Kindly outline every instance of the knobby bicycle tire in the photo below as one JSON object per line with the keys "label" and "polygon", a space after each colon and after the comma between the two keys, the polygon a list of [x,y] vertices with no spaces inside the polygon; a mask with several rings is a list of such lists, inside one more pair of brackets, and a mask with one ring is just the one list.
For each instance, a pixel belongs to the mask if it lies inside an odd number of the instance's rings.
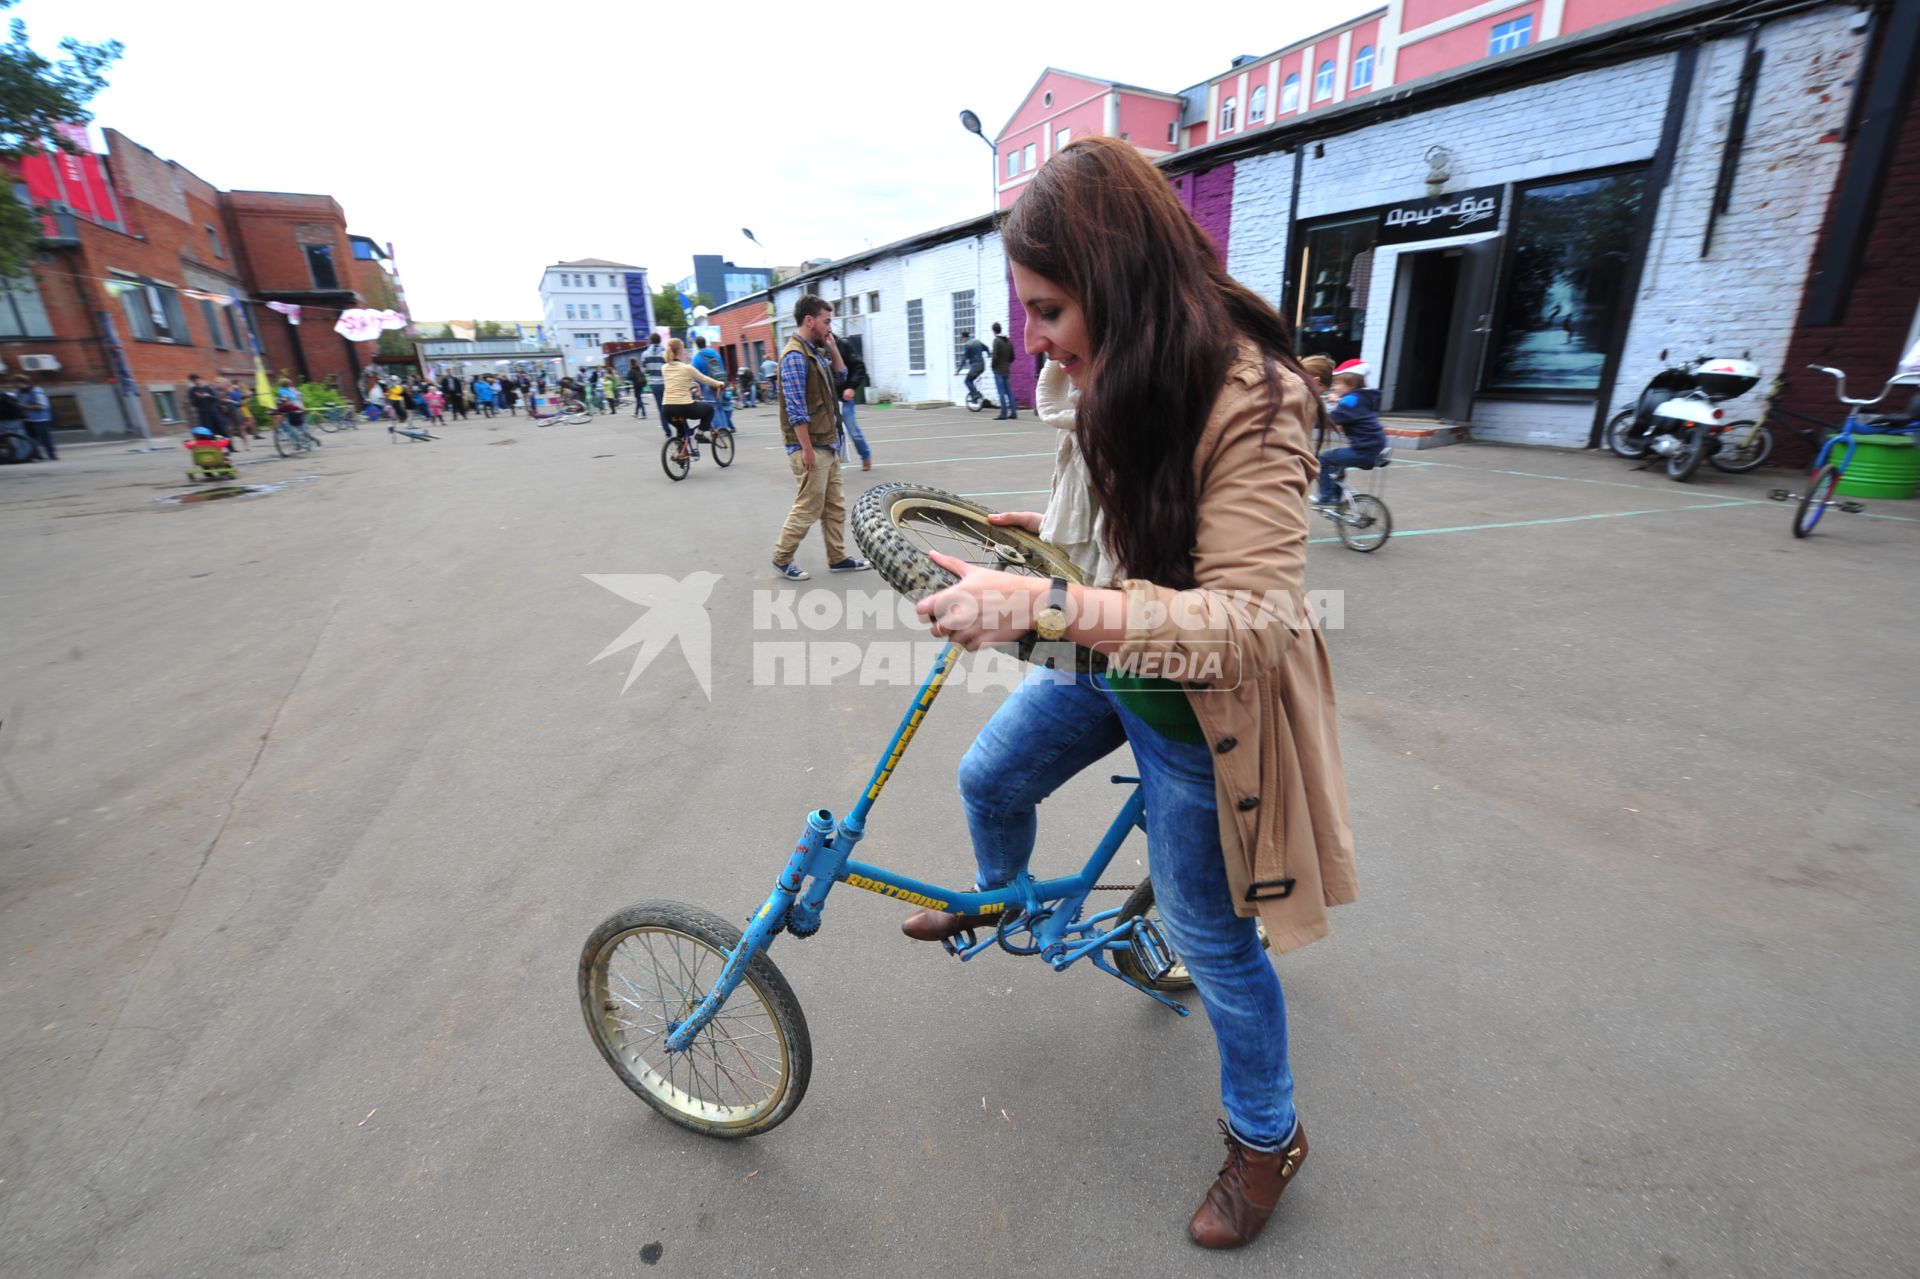
{"label": "knobby bicycle tire", "polygon": [[[812,1069],[810,1036],[797,996],[765,952],[752,956],[739,987],[684,1053],[668,1054],[661,1045],[668,1024],[679,1021],[705,996],[742,934],[740,929],[710,912],[674,901],[638,902],[602,922],[587,939],[578,963],[578,988],[583,1016],[596,1047],[623,1084],[669,1121],[699,1134],[734,1139],[769,1131],[790,1116],[805,1096]],[[620,972],[616,965],[625,945],[633,943],[631,975]],[[724,1100],[730,1086],[747,1099],[734,1104]],[[662,984],[649,995],[646,985],[657,976]]]}

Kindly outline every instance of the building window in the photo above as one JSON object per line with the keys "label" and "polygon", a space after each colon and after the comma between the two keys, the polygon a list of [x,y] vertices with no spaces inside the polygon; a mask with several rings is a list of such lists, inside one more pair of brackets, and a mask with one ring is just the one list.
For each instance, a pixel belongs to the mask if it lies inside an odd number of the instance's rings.
{"label": "building window", "polygon": [[1287,75],[1282,88],[1280,110],[1284,113],[1292,113],[1297,111],[1300,105],[1301,77],[1297,72]]}
{"label": "building window", "polygon": [[236,302],[226,307],[226,321],[232,341],[232,348],[238,350],[247,350],[248,344],[243,333],[240,314],[241,304]]}
{"label": "building window", "polygon": [[1599,177],[1539,184],[1517,190],[1509,228],[1509,265],[1486,387],[1505,390],[1597,391],[1622,304],[1622,285],[1644,186],[1644,171],[1632,170]]}
{"label": "building window", "polygon": [[1370,87],[1373,78],[1374,50],[1371,45],[1363,46],[1355,56],[1352,67],[1350,88],[1355,89]]}
{"label": "building window", "polygon": [[1022,150],[1022,166],[1027,171],[1033,171],[1037,166],[1036,153],[1036,144],[1027,144]]}
{"label": "building window", "polygon": [[596,303],[591,305],[592,318],[597,319],[602,318],[602,305]]}
{"label": "building window", "polygon": [[907,328],[909,371],[916,373],[926,372],[923,301],[916,299],[907,302]]}
{"label": "building window", "polygon": [[224,255],[221,243],[216,230],[212,225],[206,225],[205,229],[209,243],[210,251],[214,259],[223,259]]}
{"label": "building window", "polygon": [[869,313],[878,313],[881,309],[881,294],[878,292],[871,292],[867,294],[868,302],[868,309]]}
{"label": "building window", "polygon": [[588,277],[588,287],[593,288],[598,288],[597,275],[591,274]]}
{"label": "building window", "polygon": [[849,301],[851,314],[858,317],[861,313],[861,296],[857,293],[850,296]]}
{"label": "building window", "polygon": [[1301,349],[1324,353],[1338,362],[1358,357],[1364,339],[1379,214],[1360,216],[1305,228],[1303,265],[1293,317]]}
{"label": "building window", "polygon": [[1235,127],[1237,115],[1237,97],[1227,97],[1222,101],[1218,128],[1220,132],[1231,132]]}
{"label": "building window", "polygon": [[1010,178],[1017,175],[1020,171],[1020,151],[1016,149],[1009,152],[1006,158],[1006,176]]}
{"label": "building window", "polygon": [[1494,25],[1491,29],[1489,49],[1489,56],[1525,48],[1530,44],[1533,19],[1531,15],[1525,15],[1510,21]]}
{"label": "building window", "polygon": [[1068,146],[1071,140],[1071,131],[1067,129],[1061,129],[1056,133],[1054,149],[1056,153]]}
{"label": "building window", "polygon": [[213,345],[217,349],[223,350],[227,349],[215,305],[211,301],[201,300],[200,305],[206,327]]}
{"label": "building window", "polygon": [[612,318],[618,321],[623,319],[622,310],[622,304],[612,304]]}
{"label": "building window", "polygon": [[1335,68],[1333,60],[1326,60],[1319,65],[1314,85],[1314,100],[1318,101],[1332,98],[1335,81]]}
{"label": "building window", "polygon": [[963,368],[965,360],[963,352],[967,342],[972,340],[962,335],[972,332],[975,326],[976,304],[974,291],[967,290],[952,293],[952,328],[953,364],[956,369]]}
{"label": "building window", "polygon": [[832,305],[832,314],[837,318],[845,317],[845,302],[844,298],[838,298],[833,300]]}
{"label": "building window", "polygon": [[1268,92],[1266,86],[1258,86],[1253,92],[1250,97],[1248,121],[1249,125],[1265,122],[1267,114]]}
{"label": "building window", "polygon": [[569,303],[565,305],[565,315],[568,320],[572,320],[576,318],[575,312],[576,308],[574,304]]}
{"label": "building window", "polygon": [[331,245],[305,245],[304,250],[312,277],[313,284],[316,289],[333,290],[339,287],[331,252]]}
{"label": "building window", "polygon": [[1043,95],[1043,106],[1050,107],[1053,103],[1053,93],[1047,90]]}
{"label": "building window", "polygon": [[161,421],[166,424],[179,421],[176,392],[172,390],[154,390],[151,394]]}
{"label": "building window", "polygon": [[1178,120],[1169,122],[1167,133],[1167,141],[1169,146],[1177,145],[1177,140]]}
{"label": "building window", "polygon": [[132,335],[136,340],[190,344],[190,339],[175,289],[149,282],[117,277],[122,283],[118,291],[123,313]]}
{"label": "building window", "polygon": [[53,337],[53,330],[33,276],[29,275],[0,280],[0,337]]}

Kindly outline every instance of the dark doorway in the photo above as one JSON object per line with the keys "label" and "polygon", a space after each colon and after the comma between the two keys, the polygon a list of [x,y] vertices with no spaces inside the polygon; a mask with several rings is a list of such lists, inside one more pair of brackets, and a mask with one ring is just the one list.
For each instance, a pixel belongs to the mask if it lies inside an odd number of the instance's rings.
{"label": "dark doorway", "polygon": [[1438,407],[1460,277],[1462,253],[1457,249],[1401,254],[1395,302],[1398,322],[1391,411],[1399,412],[1432,412]]}

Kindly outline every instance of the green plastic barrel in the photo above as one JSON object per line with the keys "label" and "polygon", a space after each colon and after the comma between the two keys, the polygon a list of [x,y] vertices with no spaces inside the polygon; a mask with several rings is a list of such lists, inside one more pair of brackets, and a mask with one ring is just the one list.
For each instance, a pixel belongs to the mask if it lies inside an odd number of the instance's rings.
{"label": "green plastic barrel", "polygon": [[1920,487],[1920,448],[1912,436],[1880,435],[1857,436],[1855,457],[1838,484],[1838,493],[1846,496],[1887,500],[1913,498]]}

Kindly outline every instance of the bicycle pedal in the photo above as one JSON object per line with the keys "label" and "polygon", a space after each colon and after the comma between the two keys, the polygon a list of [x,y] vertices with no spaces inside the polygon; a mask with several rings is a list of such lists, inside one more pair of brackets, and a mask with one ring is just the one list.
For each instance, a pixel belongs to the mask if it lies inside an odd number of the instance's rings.
{"label": "bicycle pedal", "polygon": [[965,960],[964,952],[974,948],[979,944],[974,930],[969,928],[951,937],[941,939],[941,947],[951,956]]}
{"label": "bicycle pedal", "polygon": [[1148,976],[1149,984],[1155,984],[1165,979],[1174,966],[1173,952],[1157,925],[1144,916],[1135,921],[1130,943],[1141,968]]}
{"label": "bicycle pedal", "polygon": [[1864,504],[1856,501],[1844,501],[1837,504],[1840,511],[1847,513],[1863,513],[1866,509]]}
{"label": "bicycle pedal", "polygon": [[1770,500],[1779,501],[1783,502],[1793,500],[1796,496],[1789,491],[1784,489],[1774,489],[1769,491],[1768,496]]}

